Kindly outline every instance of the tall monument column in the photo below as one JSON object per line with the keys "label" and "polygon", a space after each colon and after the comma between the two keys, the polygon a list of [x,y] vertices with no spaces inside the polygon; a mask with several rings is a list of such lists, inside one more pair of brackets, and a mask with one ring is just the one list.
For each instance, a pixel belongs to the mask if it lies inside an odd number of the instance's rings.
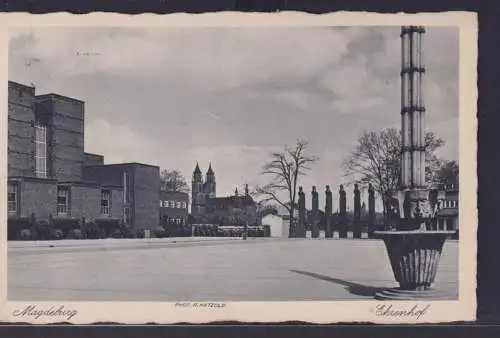
{"label": "tall monument column", "polygon": [[[421,212],[415,209],[422,201],[428,200],[428,191],[425,179],[425,110],[422,89],[424,69],[422,57],[422,47],[425,30],[422,26],[403,26],[401,30],[402,62],[401,75],[401,127],[402,147],[401,170],[401,185],[398,197],[400,209],[399,214],[409,221],[415,211]],[[401,223],[400,228],[412,227],[411,222]]]}
{"label": "tall monument column", "polygon": [[373,231],[375,223],[375,192],[373,187],[371,183],[370,182],[368,189],[368,206],[369,226],[369,232]]}
{"label": "tall monument column", "polygon": [[343,185],[340,185],[339,192],[339,209],[340,217],[339,232],[339,236],[344,238],[348,235],[346,234],[347,228],[347,222],[346,193],[344,189]]}
{"label": "tall monument column", "polygon": [[353,232],[354,238],[360,238],[361,236],[361,224],[360,224],[361,206],[360,191],[357,183],[354,186],[354,227]]}
{"label": "tall monument column", "polygon": [[422,58],[422,47],[425,28],[418,26],[404,26],[401,31],[402,51],[401,88],[401,119],[402,153],[401,184],[403,189],[412,189],[425,188],[425,112],[423,96],[422,83],[423,75],[425,71]]}
{"label": "tall monument column", "polygon": [[299,215],[299,219],[298,226],[294,232],[295,232],[294,237],[305,237],[305,224],[306,214],[305,199],[305,195],[302,187],[299,187],[298,198]]}
{"label": "tall monument column", "polygon": [[315,186],[314,187],[313,185],[311,195],[312,195],[312,199],[311,220],[311,237],[314,238],[318,238],[319,236],[318,212],[319,204],[318,193]]}
{"label": "tall monument column", "polygon": [[[439,297],[439,293],[431,287],[434,282],[439,261],[443,246],[448,236],[453,235],[454,231],[432,231],[432,225],[437,218],[440,203],[434,206],[432,200],[436,201],[425,181],[425,131],[424,118],[425,112],[422,94],[422,81],[424,70],[422,59],[422,42],[425,31],[423,27],[417,26],[404,26],[401,31],[402,57],[401,82],[402,86],[401,96],[401,111],[402,149],[400,189],[391,201],[391,208],[390,212],[395,220],[396,229],[389,231],[381,231],[374,233],[383,239],[386,247],[393,272],[396,280],[399,284],[399,288],[386,289],[375,294],[375,298],[380,299],[423,299],[422,300]],[[444,191],[439,191],[437,201],[445,197]]]}
{"label": "tall monument column", "polygon": [[333,237],[332,216],[332,191],[330,190],[330,186],[327,185],[326,188],[325,194],[326,196],[325,201],[326,199],[325,206],[325,217],[326,221],[325,232],[325,237],[327,238],[331,238]]}

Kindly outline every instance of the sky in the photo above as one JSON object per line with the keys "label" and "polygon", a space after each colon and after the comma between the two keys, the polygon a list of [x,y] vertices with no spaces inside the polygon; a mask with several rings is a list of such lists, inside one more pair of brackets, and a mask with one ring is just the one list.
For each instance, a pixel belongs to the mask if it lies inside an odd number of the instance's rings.
{"label": "sky", "polygon": [[[309,153],[320,159],[300,182],[308,194],[314,184],[320,192],[320,206],[324,205],[324,187],[329,184],[334,191],[347,182],[340,167],[356,144],[357,137],[365,131],[378,131],[390,127],[400,128],[400,79],[401,55],[399,27],[317,27],[233,28],[213,27],[153,28],[59,28],[17,28],[10,31],[9,60],[9,80],[35,86],[37,94],[56,93],[85,101],[85,151],[105,155],[105,163],[140,162],[181,171],[190,185],[192,172],[197,162],[205,173],[210,161],[216,175],[218,196],[227,196],[248,183],[250,187],[268,182],[270,178],[259,174],[270,153],[294,145],[298,138],[309,142]],[[424,79],[424,97],[427,110],[426,127],[444,140],[446,145],[436,154],[445,160],[458,160],[458,29],[453,27],[427,27],[423,50],[426,73]],[[348,208],[352,206],[352,192],[348,189]],[[334,193],[334,211],[338,203],[338,194]]]}

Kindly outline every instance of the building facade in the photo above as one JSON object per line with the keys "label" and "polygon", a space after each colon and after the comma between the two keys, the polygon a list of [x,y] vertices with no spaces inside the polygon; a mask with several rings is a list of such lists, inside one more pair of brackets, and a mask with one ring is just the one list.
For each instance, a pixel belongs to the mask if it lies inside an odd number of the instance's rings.
{"label": "building facade", "polygon": [[76,99],[56,94],[36,95],[35,88],[9,81],[8,86],[8,219],[34,218],[38,220],[61,219],[112,220],[128,220],[130,225],[137,227],[157,226],[159,222],[158,194],[159,188],[159,167],[135,163],[115,165],[105,165],[103,156],[84,152],[84,102]]}
{"label": "building facade", "polygon": [[458,232],[459,228],[459,189],[458,185],[451,184],[444,187],[445,194],[443,203],[442,208],[438,213],[437,222],[437,230],[450,230]]}
{"label": "building facade", "polygon": [[193,172],[192,181],[192,197],[191,212],[193,224],[213,224],[221,226],[241,226],[245,225],[254,226],[261,226],[261,219],[257,209],[257,205],[249,193],[248,186],[245,186],[244,193],[240,194],[236,188],[233,195],[225,197],[216,197],[216,180],[215,173],[210,163],[204,180],[200,169],[197,163]]}
{"label": "building facade", "polygon": [[182,192],[174,192],[160,191],[160,217],[162,226],[166,228],[177,228],[177,226],[184,226],[188,224],[188,216],[189,194]]}

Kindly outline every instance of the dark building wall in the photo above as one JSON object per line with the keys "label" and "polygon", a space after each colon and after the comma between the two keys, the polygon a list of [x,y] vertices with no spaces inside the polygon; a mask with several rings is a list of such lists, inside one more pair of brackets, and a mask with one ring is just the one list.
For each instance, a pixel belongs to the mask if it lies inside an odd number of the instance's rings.
{"label": "dark building wall", "polygon": [[123,189],[121,188],[115,188],[111,189],[107,189],[111,191],[111,213],[110,217],[113,218],[118,218],[122,219],[123,217]]}
{"label": "dark building wall", "polygon": [[31,87],[26,86],[9,81],[8,86],[8,176],[25,176],[29,177],[34,176],[34,124],[35,116],[34,112],[35,98],[35,89]]}
{"label": "dark building wall", "polygon": [[128,174],[126,193],[131,207],[130,214],[131,215],[130,222],[136,229],[153,228],[158,227],[160,219],[159,212],[159,194],[160,188],[159,167],[146,165],[135,163],[126,163],[97,166],[83,166],[83,180],[88,181],[117,186],[123,186],[124,178],[124,173]]}
{"label": "dark building wall", "polygon": [[[88,220],[91,220],[107,218],[114,218],[121,219],[123,213],[122,190],[117,188],[111,188],[78,184],[71,186],[70,198],[71,210],[71,218],[80,218],[84,217]],[[110,215],[105,215],[101,214],[101,193],[103,190],[107,190],[111,193],[110,210]]]}
{"label": "dark building wall", "polygon": [[18,200],[19,205],[18,210],[20,211],[19,216],[24,217],[30,217],[34,212],[37,219],[48,219],[50,214],[54,216],[57,210],[56,204],[57,200],[57,185],[55,181],[49,180],[41,180],[24,180],[18,182],[19,186],[18,193],[19,193]]}
{"label": "dark building wall", "polygon": [[84,153],[84,166],[100,165],[104,165],[104,157],[101,155],[89,153]]}
{"label": "dark building wall", "polygon": [[126,169],[125,165],[115,164],[110,165],[100,165],[84,166],[82,170],[82,180],[88,182],[97,182],[101,184],[111,185],[116,186],[123,186],[123,173]]}
{"label": "dark building wall", "polygon": [[82,166],[84,162],[84,102],[55,94],[48,94],[35,97],[37,101],[37,114],[45,117],[50,131],[48,134],[49,172],[51,177],[58,180],[72,180],[79,181],[81,177]]}
{"label": "dark building wall", "polygon": [[159,167],[142,165],[136,164],[134,167],[133,191],[134,219],[134,224],[137,229],[152,228],[158,227],[160,223],[159,212],[159,194],[160,188],[159,171]]}
{"label": "dark building wall", "polygon": [[70,214],[71,218],[75,218],[79,219],[83,217],[89,220],[92,220],[100,217],[100,208],[101,192],[98,188],[79,185],[75,185],[70,187],[70,198],[71,212]]}
{"label": "dark building wall", "polygon": [[[62,183],[63,186],[69,187],[69,213],[63,218],[80,218],[84,217],[89,220],[108,218],[121,219],[123,214],[123,208],[122,189],[117,187],[105,187],[73,183]],[[9,217],[30,217],[34,212],[37,219],[48,219],[50,214],[57,219],[57,188],[59,184],[55,180],[30,178],[10,179],[8,184],[13,184],[17,186],[17,196],[18,210],[17,214],[9,213]],[[111,194],[110,215],[101,215],[101,190],[108,190]]]}

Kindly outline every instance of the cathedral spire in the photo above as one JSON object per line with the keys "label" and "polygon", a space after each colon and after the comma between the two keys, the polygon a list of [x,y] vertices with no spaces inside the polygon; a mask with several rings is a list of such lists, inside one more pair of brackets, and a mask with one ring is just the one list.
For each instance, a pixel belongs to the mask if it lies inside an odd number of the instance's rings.
{"label": "cathedral spire", "polygon": [[211,162],[209,162],[209,167],[207,173],[209,175],[213,175],[214,173],[213,168],[212,170]]}
{"label": "cathedral spire", "polygon": [[197,161],[193,174],[201,174],[201,171],[199,167],[199,163]]}

